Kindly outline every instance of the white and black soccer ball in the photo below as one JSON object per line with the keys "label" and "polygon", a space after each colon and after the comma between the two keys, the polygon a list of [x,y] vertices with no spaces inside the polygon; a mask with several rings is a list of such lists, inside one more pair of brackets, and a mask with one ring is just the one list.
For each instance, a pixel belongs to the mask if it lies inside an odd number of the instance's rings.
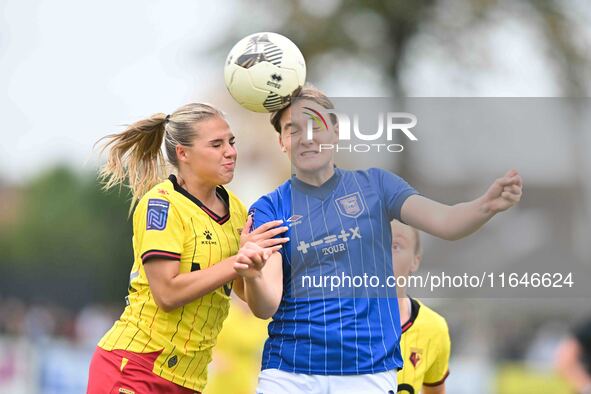
{"label": "white and black soccer ball", "polygon": [[250,35],[242,39],[232,48],[227,57],[224,69],[225,84],[233,98],[246,109],[257,112],[271,112],[276,111],[288,105],[293,92],[304,85],[306,73],[305,61],[301,52],[293,42],[280,34],[269,32],[263,32]]}

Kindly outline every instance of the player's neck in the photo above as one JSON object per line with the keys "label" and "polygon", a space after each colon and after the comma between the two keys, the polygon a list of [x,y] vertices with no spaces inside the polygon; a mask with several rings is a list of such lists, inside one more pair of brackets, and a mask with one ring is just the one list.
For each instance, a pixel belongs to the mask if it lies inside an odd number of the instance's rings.
{"label": "player's neck", "polygon": [[309,185],[318,187],[322,185],[327,181],[334,175],[335,171],[334,165],[331,162],[330,166],[311,172],[302,171],[296,169],[296,177],[301,181]]}
{"label": "player's neck", "polygon": [[217,185],[212,185],[189,175],[185,175],[181,176],[179,173],[178,180],[179,186],[180,186],[203,203],[205,205],[211,208],[216,204],[217,200],[216,191]]}
{"label": "player's neck", "polygon": [[400,317],[400,321],[401,325],[403,325],[410,319],[411,311],[411,304],[410,299],[408,296],[404,295],[398,297],[398,301]]}

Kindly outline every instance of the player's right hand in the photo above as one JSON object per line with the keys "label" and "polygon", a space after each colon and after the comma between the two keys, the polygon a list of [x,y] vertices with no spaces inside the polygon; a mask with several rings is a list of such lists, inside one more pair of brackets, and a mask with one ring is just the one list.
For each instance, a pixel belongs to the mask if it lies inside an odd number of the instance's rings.
{"label": "player's right hand", "polygon": [[257,243],[248,241],[239,250],[236,256],[236,261],[234,265],[235,271],[241,276],[245,278],[255,278],[261,275],[261,271],[269,257],[276,251],[277,251],[283,246],[277,245],[266,248],[261,247]]}
{"label": "player's right hand", "polygon": [[243,246],[248,242],[253,242],[263,248],[269,248],[284,244],[289,241],[289,237],[281,237],[275,238],[276,236],[285,232],[288,230],[288,226],[281,226],[284,222],[281,220],[276,220],[265,223],[254,230],[250,232],[253,222],[252,215],[249,215],[247,221],[242,230],[240,238],[240,245]]}
{"label": "player's right hand", "polygon": [[485,211],[495,214],[506,210],[512,207],[520,201],[523,193],[523,181],[519,173],[515,170],[509,170],[502,178],[498,178],[489,188],[485,194],[480,198]]}

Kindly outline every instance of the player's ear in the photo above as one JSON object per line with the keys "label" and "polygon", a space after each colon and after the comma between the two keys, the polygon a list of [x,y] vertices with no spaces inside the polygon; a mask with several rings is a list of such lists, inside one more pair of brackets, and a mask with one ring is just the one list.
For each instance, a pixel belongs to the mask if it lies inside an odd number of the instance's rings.
{"label": "player's ear", "polygon": [[333,139],[334,143],[338,143],[339,133],[339,124],[338,120],[332,121],[332,117],[330,117],[332,126],[334,132]]}
{"label": "player's ear", "polygon": [[175,148],[177,159],[180,161],[186,161],[187,159],[187,152],[184,146],[179,144],[178,143]]}
{"label": "player's ear", "polygon": [[287,149],[284,144],[282,138],[282,134],[280,133],[278,133],[278,141],[281,148],[282,152],[287,152]]}
{"label": "player's ear", "polygon": [[419,268],[420,264],[422,260],[422,256],[420,255],[415,255],[412,263],[410,268],[410,272],[412,273],[416,272]]}

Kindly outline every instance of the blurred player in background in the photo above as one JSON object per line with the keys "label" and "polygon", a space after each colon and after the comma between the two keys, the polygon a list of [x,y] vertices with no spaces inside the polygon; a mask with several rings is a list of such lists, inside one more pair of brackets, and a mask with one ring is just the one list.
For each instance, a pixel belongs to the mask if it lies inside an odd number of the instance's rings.
{"label": "blurred player in background", "polygon": [[580,324],[573,330],[572,335],[565,339],[560,345],[557,353],[556,366],[559,373],[579,394],[591,394],[591,319],[589,319]]}
{"label": "blurred player in background", "polygon": [[[341,297],[335,292],[326,297],[293,296],[303,272],[309,269],[324,275],[335,275],[350,267],[352,272],[363,273],[363,264],[392,272],[391,234],[390,221],[397,219],[443,239],[456,240],[476,231],[496,214],[514,206],[521,198],[521,176],[513,170],[496,180],[482,196],[470,202],[448,206],[421,196],[401,178],[390,172],[376,168],[363,171],[350,171],[334,168],[334,150],[319,150],[320,144],[338,144],[338,129],[335,117],[326,115],[326,109],[333,107],[329,99],[317,89],[307,84],[298,94],[290,106],[272,115],[271,122],[278,133],[280,147],[291,159],[295,175],[274,191],[259,199],[251,208],[255,228],[266,222],[278,219],[290,224],[288,236],[292,241],[279,253],[274,253],[265,264],[236,264],[237,271],[244,277],[245,291],[243,296],[256,316],[273,319],[269,326],[269,336],[264,349],[257,393],[370,393],[382,394],[396,391],[397,370],[403,366],[400,345],[401,328],[396,297]],[[313,139],[307,137],[308,119],[313,119]]]}
{"label": "blurred player in background", "polygon": [[451,347],[447,324],[444,318],[418,300],[410,298],[407,294],[406,281],[400,281],[399,277],[405,279],[418,270],[422,257],[422,252],[419,231],[396,220],[392,224],[394,272],[397,282],[397,292],[402,332],[400,344],[404,367],[398,373],[398,393],[409,394],[445,394],[445,381],[449,373],[448,368]]}
{"label": "blurred player in background", "polygon": [[208,382],[203,394],[251,394],[255,392],[261,360],[262,349],[267,336],[267,327],[268,321],[259,319],[253,315],[247,304],[237,297],[232,297],[229,313],[213,351],[213,359],[210,365],[210,372]]}
{"label": "blurred player in background", "polygon": [[[134,258],[125,310],[119,319],[100,341],[90,364],[88,393],[193,393],[204,389],[212,348],[228,312],[232,282],[237,277],[234,267],[235,262],[262,263],[285,241],[274,237],[285,228],[270,230],[271,224],[247,235],[245,230],[249,225],[245,208],[238,198],[222,186],[232,180],[237,156],[235,138],[221,112],[207,104],[187,104],[168,116],[161,113],[131,125],[121,133],[107,137],[108,159],[101,172],[106,189],[127,183],[133,194],[132,207],[138,201],[133,217],[133,240]],[[176,168],[177,173],[162,181],[165,162],[161,147],[163,141],[169,163]]]}

